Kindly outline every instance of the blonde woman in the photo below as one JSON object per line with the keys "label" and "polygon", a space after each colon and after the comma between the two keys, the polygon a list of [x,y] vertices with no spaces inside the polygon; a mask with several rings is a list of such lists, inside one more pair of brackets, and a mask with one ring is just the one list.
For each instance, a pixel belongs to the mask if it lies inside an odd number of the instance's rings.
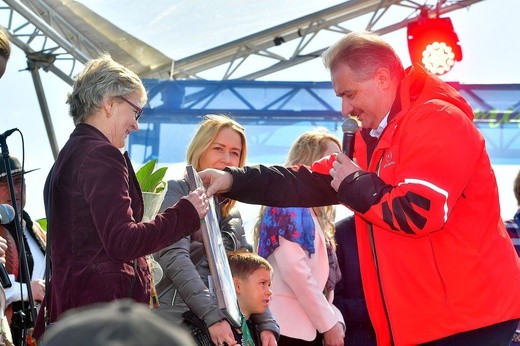
{"label": "blonde woman", "polygon": [[[208,344],[208,333],[213,343],[217,345],[225,342],[229,345],[236,345],[231,327],[224,314],[218,307],[208,288],[209,267],[200,232],[195,233],[153,255],[163,269],[165,275],[157,285],[159,299],[159,308],[168,319],[179,324],[190,318],[199,321],[203,324],[203,332],[194,336],[200,346]],[[241,125],[229,117],[222,115],[206,115],[201,123],[187,149],[186,160],[197,171],[208,168],[223,169],[228,166],[244,167],[247,151],[245,132]],[[221,233],[227,251],[251,248],[246,240],[240,214],[234,206],[235,200],[217,200]],[[262,315],[252,316],[252,320],[260,327],[262,345],[275,346],[279,329],[270,312],[268,311]],[[168,182],[168,189],[163,204],[164,208],[189,193],[189,187],[186,180],[173,180]]]}
{"label": "blonde woman", "polygon": [[[274,270],[272,285],[273,296],[269,307],[280,325],[281,335],[277,345],[343,345],[344,331],[344,323],[340,312],[332,304],[334,286],[339,277],[334,251],[334,206],[310,208],[285,208],[263,207],[260,213],[260,219],[255,228],[255,242],[259,255],[268,259]],[[309,165],[323,157],[340,151],[340,142],[336,137],[325,130],[317,130],[303,133],[291,147],[286,162],[286,166],[301,165]],[[329,255],[333,258],[329,262]]]}

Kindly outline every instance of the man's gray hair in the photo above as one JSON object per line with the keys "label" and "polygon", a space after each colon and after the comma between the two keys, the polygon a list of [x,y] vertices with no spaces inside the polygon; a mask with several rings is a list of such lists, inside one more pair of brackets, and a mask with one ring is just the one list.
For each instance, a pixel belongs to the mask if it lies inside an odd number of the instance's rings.
{"label": "man's gray hair", "polygon": [[370,32],[353,32],[348,34],[326,50],[322,55],[323,62],[327,69],[332,70],[340,64],[346,64],[350,68],[356,72],[361,80],[366,80],[372,77],[379,68],[386,68],[390,71],[391,75],[399,80],[403,79],[404,73],[403,64],[396,53],[389,43],[384,40],[377,34]]}

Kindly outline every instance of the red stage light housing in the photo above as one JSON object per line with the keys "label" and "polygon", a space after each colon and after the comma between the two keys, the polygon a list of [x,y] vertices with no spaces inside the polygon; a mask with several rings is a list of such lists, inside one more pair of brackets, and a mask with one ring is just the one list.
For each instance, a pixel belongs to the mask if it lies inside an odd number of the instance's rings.
{"label": "red stage light housing", "polygon": [[441,75],[451,70],[456,61],[462,61],[462,52],[458,37],[455,32],[450,18],[434,18],[421,17],[417,21],[409,23],[407,29],[408,45],[411,61],[415,64],[421,64],[430,72],[437,75]]}

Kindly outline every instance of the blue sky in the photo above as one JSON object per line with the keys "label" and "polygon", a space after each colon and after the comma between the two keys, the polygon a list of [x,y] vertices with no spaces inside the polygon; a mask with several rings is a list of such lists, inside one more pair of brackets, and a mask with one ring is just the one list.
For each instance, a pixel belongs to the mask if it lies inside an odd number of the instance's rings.
{"label": "blue sky", "polygon": [[[231,40],[242,31],[242,25],[251,31],[264,20],[262,16],[255,16],[255,10],[245,14],[240,5],[245,0],[236,0],[225,2],[238,5],[223,9],[219,1],[208,2],[186,0],[145,2],[133,0],[86,0],[81,2],[102,14],[108,19],[176,60],[199,50],[207,49],[210,42]],[[450,14],[462,46],[464,57],[444,79],[466,83],[520,83],[519,45],[520,25],[518,18],[520,11],[520,0],[485,0],[465,9],[459,10]],[[27,175],[28,193],[27,211],[35,218],[44,217],[42,191],[45,178],[53,162],[52,156],[30,72],[25,70],[27,66],[25,56],[17,47],[13,46],[13,52],[6,73],[0,82],[0,93],[3,107],[0,111],[0,132],[13,128],[19,128],[25,137],[26,169],[42,168]],[[65,102],[65,95],[71,88],[54,74],[40,71],[59,146],[64,144],[73,128]],[[330,79],[318,58],[309,63],[263,78],[263,80],[291,80],[321,81]],[[497,171],[501,193],[503,216],[511,217],[517,207],[511,192],[513,177],[520,167],[499,167]],[[401,30],[385,36],[397,50],[405,65],[409,64],[405,31]],[[22,140],[17,133],[8,138],[9,152],[21,158]],[[166,6],[170,14],[181,16],[175,22],[165,16],[166,12],[152,9],[145,11],[138,6],[154,7],[152,6]],[[282,3],[295,7],[312,8],[317,2],[287,0]],[[237,30],[228,36],[217,25],[226,22]],[[226,15],[232,15],[234,10],[246,17],[239,22],[232,23]],[[182,41],[187,31],[195,27],[198,33],[190,42]],[[203,11],[213,16],[209,21],[200,16]],[[154,18],[142,18],[145,12],[156,13]],[[339,1],[328,0],[324,3],[332,5]],[[158,35],[162,30],[168,35]],[[272,4],[276,0],[265,0]]]}

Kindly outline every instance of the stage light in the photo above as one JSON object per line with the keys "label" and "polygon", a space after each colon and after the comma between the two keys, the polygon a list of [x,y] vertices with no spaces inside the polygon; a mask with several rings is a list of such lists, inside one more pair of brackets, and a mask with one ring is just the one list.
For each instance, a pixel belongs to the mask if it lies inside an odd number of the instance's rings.
{"label": "stage light", "polygon": [[409,23],[407,29],[408,45],[410,56],[412,63],[418,63],[424,66],[430,72],[437,75],[441,75],[451,70],[456,61],[462,61],[462,52],[458,37],[455,32],[450,18],[429,18],[422,14],[417,21]]}

